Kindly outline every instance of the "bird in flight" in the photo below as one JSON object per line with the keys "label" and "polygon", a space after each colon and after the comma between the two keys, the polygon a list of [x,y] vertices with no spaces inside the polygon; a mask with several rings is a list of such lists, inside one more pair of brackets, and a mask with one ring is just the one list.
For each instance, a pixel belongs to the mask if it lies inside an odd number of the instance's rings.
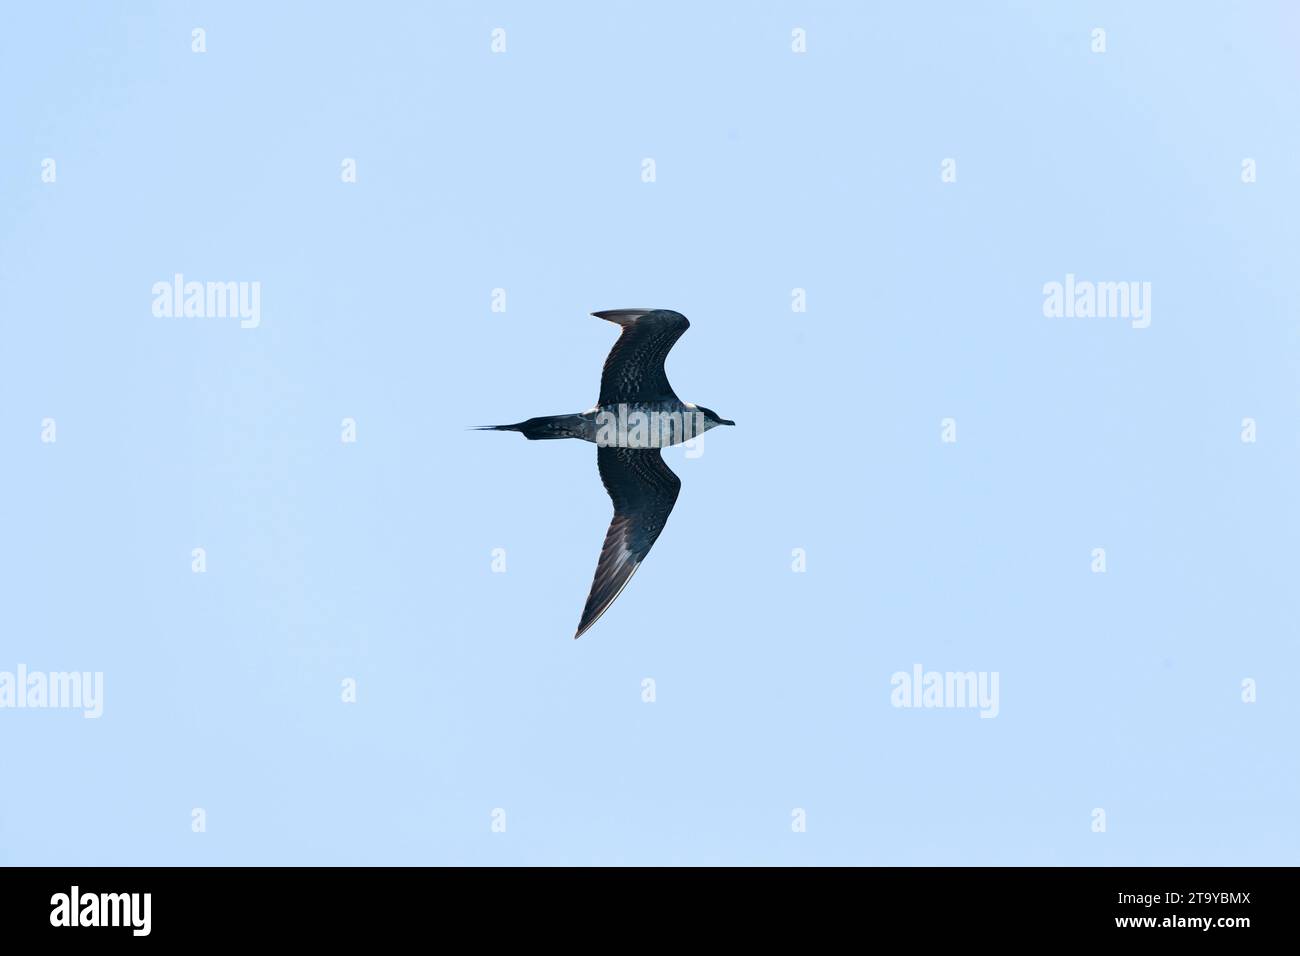
{"label": "bird in flight", "polygon": [[713,427],[736,424],[709,409],[678,399],[667,379],[663,363],[672,346],[690,326],[686,316],[671,310],[621,309],[591,313],[621,327],[621,333],[604,364],[598,402],[589,410],[576,414],[536,417],[515,424],[486,426],[480,430],[515,431],[532,440],[575,438],[596,443],[598,470],[615,511],[603,543],[594,579],[575,637],[588,631],[621,593],[658,538],[677,499],[681,481],[663,461],[659,449],[695,438]]}

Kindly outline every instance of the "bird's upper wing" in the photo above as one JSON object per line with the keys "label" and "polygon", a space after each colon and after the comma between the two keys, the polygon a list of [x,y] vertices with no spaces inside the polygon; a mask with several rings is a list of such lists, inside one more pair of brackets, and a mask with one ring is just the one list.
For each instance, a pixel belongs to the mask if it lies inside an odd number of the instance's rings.
{"label": "bird's upper wing", "polygon": [[661,532],[674,506],[680,487],[680,480],[663,461],[658,449],[640,449],[616,447],[597,447],[599,473],[614,506],[614,515],[604,540],[593,583],[575,638],[582,636],[610,606],[630,580]]}
{"label": "bird's upper wing", "polygon": [[622,309],[598,312],[592,314],[620,325],[623,331],[607,358],[603,369],[598,406],[629,402],[679,401],[668,382],[664,368],[665,358],[676,341],[689,327],[688,319],[678,313],[665,310]]}

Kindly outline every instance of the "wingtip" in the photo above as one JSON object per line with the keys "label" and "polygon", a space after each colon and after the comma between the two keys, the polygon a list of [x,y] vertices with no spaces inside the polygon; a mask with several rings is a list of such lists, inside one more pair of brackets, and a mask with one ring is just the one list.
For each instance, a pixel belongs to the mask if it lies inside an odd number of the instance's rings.
{"label": "wingtip", "polygon": [[591,316],[596,317],[622,325],[655,311],[654,309],[640,308],[619,308],[591,312]]}

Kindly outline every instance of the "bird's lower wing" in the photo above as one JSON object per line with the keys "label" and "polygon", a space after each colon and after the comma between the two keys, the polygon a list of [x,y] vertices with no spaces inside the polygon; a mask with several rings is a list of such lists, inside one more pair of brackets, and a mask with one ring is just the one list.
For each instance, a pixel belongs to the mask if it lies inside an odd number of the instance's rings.
{"label": "bird's lower wing", "polygon": [[680,488],[680,480],[663,461],[658,449],[639,449],[615,447],[597,447],[599,473],[614,506],[614,515],[604,541],[591,590],[575,638],[579,637],[593,625],[624,589],[660,534],[675,504]]}

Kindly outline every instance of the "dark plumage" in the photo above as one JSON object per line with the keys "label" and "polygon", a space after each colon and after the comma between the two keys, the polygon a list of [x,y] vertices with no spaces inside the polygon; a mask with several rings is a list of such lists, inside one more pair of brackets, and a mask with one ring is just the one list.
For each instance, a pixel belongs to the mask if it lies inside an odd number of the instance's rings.
{"label": "dark plumage", "polygon": [[[531,440],[577,438],[597,443],[597,467],[615,510],[603,544],[592,585],[575,637],[580,637],[601,617],[629,582],[662,531],[680,490],[680,480],[663,461],[659,449],[688,439],[719,425],[735,425],[705,407],[682,402],[669,384],[663,364],[668,353],[690,324],[684,315],[669,310],[621,309],[592,313],[619,325],[623,331],[605,361],[597,406],[580,414],[537,417],[511,425],[486,426],[487,430],[518,431]],[[612,422],[634,421],[642,415],[652,424],[644,431],[610,428]],[[670,423],[659,429],[657,416]]]}
{"label": "dark plumage", "polygon": [[630,580],[662,531],[675,504],[681,485],[680,479],[664,462],[658,449],[637,449],[606,447],[597,450],[597,462],[602,481],[614,505],[614,514],[602,547],[593,582],[575,637],[587,631],[610,606]]}

